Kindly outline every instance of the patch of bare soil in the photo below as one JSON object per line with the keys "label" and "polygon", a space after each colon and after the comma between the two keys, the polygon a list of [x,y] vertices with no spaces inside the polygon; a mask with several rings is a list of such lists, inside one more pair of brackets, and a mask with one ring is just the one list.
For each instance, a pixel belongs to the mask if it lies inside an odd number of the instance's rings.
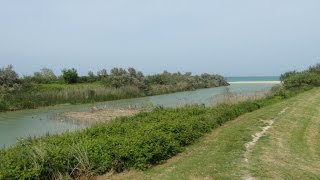
{"label": "patch of bare soil", "polygon": [[74,111],[66,112],[60,114],[61,119],[63,119],[79,123],[90,124],[94,124],[103,122],[107,122],[118,117],[128,116],[132,116],[142,111],[138,109],[102,109],[92,108],[90,112],[72,112]]}

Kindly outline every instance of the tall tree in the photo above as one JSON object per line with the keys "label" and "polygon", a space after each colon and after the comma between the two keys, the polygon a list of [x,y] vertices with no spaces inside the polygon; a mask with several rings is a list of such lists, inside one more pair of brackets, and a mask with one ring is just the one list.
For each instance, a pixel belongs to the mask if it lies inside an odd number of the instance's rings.
{"label": "tall tree", "polygon": [[18,74],[13,70],[13,66],[11,65],[7,65],[9,66],[0,69],[0,92],[4,92],[17,90],[21,88],[21,82],[20,82]]}
{"label": "tall tree", "polygon": [[69,84],[76,83],[78,82],[78,74],[76,69],[72,68],[73,69],[66,69],[62,70],[63,76],[64,81]]}

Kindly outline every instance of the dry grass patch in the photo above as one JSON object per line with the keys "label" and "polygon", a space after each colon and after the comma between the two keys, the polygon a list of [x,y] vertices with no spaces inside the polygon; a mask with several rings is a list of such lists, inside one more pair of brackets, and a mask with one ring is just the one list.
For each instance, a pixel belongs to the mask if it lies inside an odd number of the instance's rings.
{"label": "dry grass patch", "polygon": [[118,117],[128,116],[132,116],[142,111],[143,110],[135,109],[101,109],[91,108],[93,109],[89,112],[77,112],[73,111],[65,112],[59,115],[63,118],[61,119],[66,119],[71,121],[80,123],[85,124],[93,124],[107,122]]}

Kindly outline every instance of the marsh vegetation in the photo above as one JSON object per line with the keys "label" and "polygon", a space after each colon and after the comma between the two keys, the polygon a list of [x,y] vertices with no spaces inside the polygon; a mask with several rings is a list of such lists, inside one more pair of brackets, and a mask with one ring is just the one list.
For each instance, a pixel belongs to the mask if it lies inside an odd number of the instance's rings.
{"label": "marsh vegetation", "polygon": [[0,69],[0,111],[24,109],[52,105],[69,103],[73,104],[86,103],[124,99],[139,97],[162,94],[183,91],[222,86],[229,85],[222,76],[206,74],[198,75],[193,75],[190,73],[170,73],[165,71],[161,74],[150,75],[146,76],[143,73],[132,68],[125,69],[121,68],[113,68],[109,73],[104,69],[96,73],[89,72],[87,76],[79,76],[76,69],[64,69],[61,76],[56,76],[53,71],[47,68],[43,68],[40,72],[36,72],[31,76],[25,76],[20,78],[11,65],[4,68]]}

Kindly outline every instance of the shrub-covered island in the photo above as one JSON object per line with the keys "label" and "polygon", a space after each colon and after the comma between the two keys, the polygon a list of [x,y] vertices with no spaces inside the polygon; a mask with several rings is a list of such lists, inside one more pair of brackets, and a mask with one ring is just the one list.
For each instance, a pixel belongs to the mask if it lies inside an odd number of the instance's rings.
{"label": "shrub-covered island", "polygon": [[143,73],[132,68],[125,69],[121,68],[113,68],[109,73],[104,69],[96,73],[89,72],[87,76],[79,76],[76,69],[62,69],[62,76],[56,76],[49,68],[44,68],[30,76],[25,76],[20,78],[11,65],[0,69],[0,111],[14,110],[68,103],[72,104],[114,100],[138,97],[162,94],[183,91],[222,86],[228,85],[224,77],[217,75],[206,74],[196,75],[189,73],[170,73],[165,71],[161,74],[149,75],[145,76]]}

